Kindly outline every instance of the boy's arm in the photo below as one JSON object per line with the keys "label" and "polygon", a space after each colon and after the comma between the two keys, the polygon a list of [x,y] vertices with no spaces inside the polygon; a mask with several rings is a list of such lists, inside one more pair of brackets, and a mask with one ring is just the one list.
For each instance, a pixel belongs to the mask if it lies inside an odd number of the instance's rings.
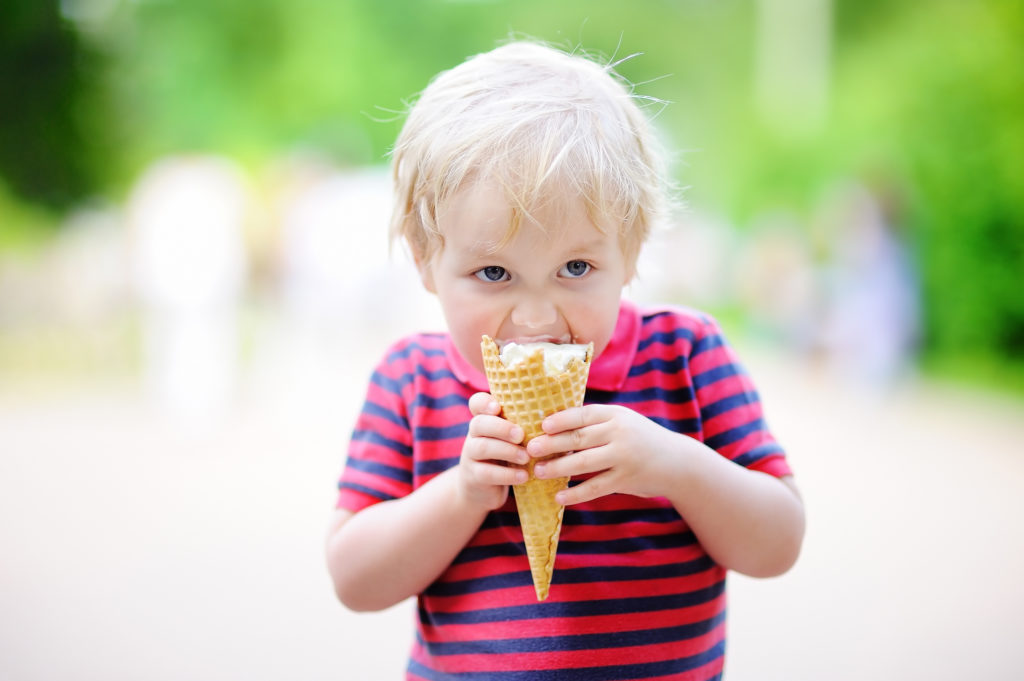
{"label": "boy's arm", "polygon": [[479,528],[489,511],[503,505],[508,496],[509,485],[525,482],[527,471],[506,464],[525,464],[529,458],[521,444],[523,430],[498,416],[500,408],[494,398],[485,393],[478,393],[468,400],[472,416],[458,465],[438,475],[406,496],[377,503],[357,512],[338,509],[332,519],[326,546],[328,570],[339,599],[352,610],[381,610],[421,592],[442,574]]}
{"label": "boy's arm", "polygon": [[616,492],[648,497],[665,497],[676,507],[709,555],[722,566],[752,576],[767,577],[785,573],[797,559],[804,534],[804,508],[791,476],[782,479],[737,465],[703,443],[670,430],[625,407],[612,405],[590,405],[561,412],[544,420],[546,434],[531,441],[527,449],[535,458],[569,450],[569,455],[536,464],[535,475],[542,478],[597,474],[559,494],[560,503],[574,504]]}
{"label": "boy's arm", "polygon": [[434,478],[412,493],[404,497],[375,504],[356,513],[343,509],[338,509],[332,519],[327,541],[327,565],[339,600],[352,610],[363,611],[384,609],[422,591],[442,573],[475,533],[486,516],[487,509],[465,503],[456,490],[457,469],[451,469]]}
{"label": "boy's arm", "polygon": [[783,574],[797,561],[806,527],[803,503],[792,476],[780,478],[740,466],[693,439],[686,444],[692,455],[685,457],[666,457],[666,479],[671,482],[666,495],[690,526],[706,551],[720,565],[752,577],[769,577]]}

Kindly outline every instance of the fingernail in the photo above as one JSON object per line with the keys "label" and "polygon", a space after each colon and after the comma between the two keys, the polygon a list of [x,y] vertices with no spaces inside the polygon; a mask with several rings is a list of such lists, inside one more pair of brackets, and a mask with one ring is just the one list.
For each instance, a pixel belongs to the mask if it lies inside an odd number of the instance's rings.
{"label": "fingernail", "polygon": [[539,463],[534,465],[534,473],[535,477],[543,477],[544,473],[546,469],[546,465],[542,463]]}
{"label": "fingernail", "polygon": [[517,426],[513,426],[510,432],[510,436],[514,442],[521,442],[524,436],[524,433],[521,427]]}
{"label": "fingernail", "polygon": [[527,482],[529,478],[528,472],[524,470],[520,470],[515,473],[515,484],[523,484]]}

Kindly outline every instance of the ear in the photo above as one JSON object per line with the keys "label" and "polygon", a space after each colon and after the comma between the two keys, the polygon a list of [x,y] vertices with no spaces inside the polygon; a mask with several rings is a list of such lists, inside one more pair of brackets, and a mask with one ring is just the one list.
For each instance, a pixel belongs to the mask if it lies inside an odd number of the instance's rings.
{"label": "ear", "polygon": [[432,264],[432,259],[425,259],[421,253],[414,253],[413,255],[416,268],[417,268],[422,284],[427,291],[435,295],[437,294]]}
{"label": "ear", "polygon": [[625,273],[624,279],[622,283],[622,287],[626,287],[635,279],[636,275],[636,269],[635,265],[628,268]]}
{"label": "ear", "polygon": [[624,261],[625,268],[623,273],[624,279],[621,286],[627,287],[635,278],[637,274],[637,266],[642,245],[625,238],[620,235],[619,245]]}
{"label": "ear", "polygon": [[621,286],[625,287],[627,286],[635,279],[637,272],[637,258],[635,257],[629,262],[627,262],[624,274],[624,279]]}

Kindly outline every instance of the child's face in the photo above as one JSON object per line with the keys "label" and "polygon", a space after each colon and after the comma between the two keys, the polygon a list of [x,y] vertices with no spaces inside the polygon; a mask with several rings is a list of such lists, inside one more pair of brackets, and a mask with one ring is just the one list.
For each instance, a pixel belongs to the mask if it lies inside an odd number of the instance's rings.
{"label": "child's face", "polygon": [[480,343],[483,333],[501,341],[594,343],[596,357],[606,348],[615,327],[622,289],[632,274],[613,228],[602,232],[589,221],[582,199],[576,198],[560,206],[540,210],[523,221],[514,238],[498,250],[508,228],[511,211],[500,190],[485,181],[462,190],[438,210],[437,220],[445,243],[430,261],[419,264],[424,284],[440,300],[454,344],[465,359],[483,372]]}

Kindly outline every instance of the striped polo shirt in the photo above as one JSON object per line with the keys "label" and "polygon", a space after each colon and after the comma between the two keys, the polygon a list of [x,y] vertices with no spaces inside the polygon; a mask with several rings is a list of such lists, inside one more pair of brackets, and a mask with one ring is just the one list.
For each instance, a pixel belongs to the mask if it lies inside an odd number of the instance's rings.
{"label": "striped polo shirt", "polygon": [[[504,506],[493,512],[445,572],[419,596],[417,630],[406,679],[493,681],[563,681],[713,679],[721,677],[725,646],[725,570],[706,554],[684,519],[666,499],[615,494],[566,508],[549,599],[539,603],[536,598],[512,494]],[[700,440],[737,464],[777,476],[790,475],[783,451],[767,429],[755,387],[711,316],[683,307],[640,309],[623,300],[613,339],[591,366],[585,402],[625,405],[667,428]],[[365,404],[356,425],[339,487],[338,506],[353,511],[410,493],[436,475],[457,464],[470,419],[467,401],[474,392],[487,390],[486,378],[458,354],[447,334],[417,334],[392,345],[372,375]]]}

